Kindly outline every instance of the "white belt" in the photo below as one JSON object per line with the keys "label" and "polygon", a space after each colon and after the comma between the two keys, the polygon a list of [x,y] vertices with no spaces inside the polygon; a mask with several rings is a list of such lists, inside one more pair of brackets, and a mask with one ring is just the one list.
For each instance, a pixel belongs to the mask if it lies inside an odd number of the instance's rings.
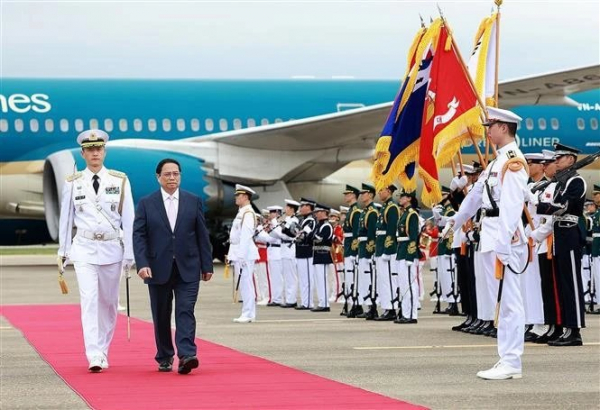
{"label": "white belt", "polygon": [[431,242],[438,242],[439,239],[437,238],[431,238]]}
{"label": "white belt", "polygon": [[80,236],[88,239],[102,241],[106,241],[113,240],[119,238],[119,235],[115,232],[103,233],[105,232],[98,232],[98,233],[87,231],[78,231],[76,236]]}
{"label": "white belt", "polygon": [[380,236],[388,234],[387,233],[387,231],[383,230],[377,230],[376,233],[376,235]]}
{"label": "white belt", "polygon": [[353,237],[353,233],[351,232],[347,232],[349,233],[344,233],[343,236],[345,238],[349,238]]}
{"label": "white belt", "polygon": [[600,238],[600,233],[593,233],[592,236],[594,238]]}
{"label": "white belt", "polygon": [[397,242],[402,242],[409,241],[410,238],[408,237],[397,237]]}
{"label": "white belt", "polygon": [[369,239],[366,237],[359,237],[358,240],[360,242],[365,242]]}
{"label": "white belt", "polygon": [[329,246],[313,246],[313,250],[316,251],[325,251],[329,252],[331,249],[331,247]]}
{"label": "white belt", "polygon": [[560,222],[562,221],[567,222],[578,223],[579,222],[579,218],[577,216],[571,215],[565,215],[561,216],[555,216],[554,218],[554,222]]}

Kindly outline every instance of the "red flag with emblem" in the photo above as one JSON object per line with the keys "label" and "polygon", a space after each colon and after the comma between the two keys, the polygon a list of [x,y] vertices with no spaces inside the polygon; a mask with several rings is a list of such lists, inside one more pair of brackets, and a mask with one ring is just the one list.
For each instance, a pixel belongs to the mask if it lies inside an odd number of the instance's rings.
{"label": "red flag with emblem", "polygon": [[440,33],[435,51],[431,70],[429,86],[423,114],[419,156],[419,174],[424,182],[422,201],[426,206],[430,206],[441,201],[441,191],[438,176],[438,167],[448,163],[460,148],[462,141],[468,136],[467,127],[472,125],[479,124],[481,109],[477,103],[477,97],[469,81],[468,74],[458,55],[447,28],[443,26]]}

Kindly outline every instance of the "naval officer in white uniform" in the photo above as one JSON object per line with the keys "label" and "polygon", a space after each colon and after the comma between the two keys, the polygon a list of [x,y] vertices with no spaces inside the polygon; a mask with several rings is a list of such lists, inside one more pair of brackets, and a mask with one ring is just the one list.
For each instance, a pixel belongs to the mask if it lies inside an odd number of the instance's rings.
{"label": "naval officer in white uniform", "polygon": [[[58,256],[63,259],[63,263],[69,260],[74,265],[80,293],[82,324],[86,354],[91,372],[99,372],[108,367],[108,352],[116,324],[120,277],[122,267],[127,269],[133,264],[132,231],[134,216],[134,209],[130,186],[127,176],[121,172],[106,169],[103,165],[106,153],[105,144],[109,138],[108,134],[101,130],[91,129],[79,134],[77,141],[81,148],[81,154],[86,163],[86,169],[68,176],[63,188],[61,207]],[[76,234],[72,236],[73,228],[76,228]]]}

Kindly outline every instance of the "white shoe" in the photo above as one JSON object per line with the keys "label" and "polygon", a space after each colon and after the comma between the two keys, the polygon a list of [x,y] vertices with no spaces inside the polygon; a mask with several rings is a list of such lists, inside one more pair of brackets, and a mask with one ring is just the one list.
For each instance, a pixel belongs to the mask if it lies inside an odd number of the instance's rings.
{"label": "white shoe", "polygon": [[268,299],[263,299],[258,302],[255,304],[262,306],[266,306],[268,303]]}
{"label": "white shoe", "polygon": [[88,369],[93,373],[98,373],[102,371],[103,367],[103,358],[100,356],[96,356],[89,362],[89,365]]}
{"label": "white shoe", "polygon": [[117,309],[119,311],[125,311],[126,309],[127,308],[121,305],[119,303]]}
{"label": "white shoe", "polygon": [[232,322],[239,323],[247,323],[254,322],[254,320],[256,319],[247,317],[241,316],[232,320],[234,321]]}
{"label": "white shoe", "polygon": [[336,302],[336,297],[330,297],[329,300],[330,303],[332,303]]}
{"label": "white shoe", "polygon": [[522,375],[521,371],[513,368],[498,361],[491,369],[483,371],[478,372],[477,375],[480,378],[488,380],[496,380],[517,379],[521,379]]}
{"label": "white shoe", "polygon": [[102,360],[101,365],[102,369],[107,369],[109,368],[109,364],[106,356],[104,355],[102,358]]}

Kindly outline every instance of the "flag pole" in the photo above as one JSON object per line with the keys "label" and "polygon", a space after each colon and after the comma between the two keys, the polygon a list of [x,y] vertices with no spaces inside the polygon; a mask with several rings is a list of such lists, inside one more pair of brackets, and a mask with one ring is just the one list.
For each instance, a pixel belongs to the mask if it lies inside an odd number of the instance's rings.
{"label": "flag pole", "polygon": [[[481,97],[477,92],[470,74],[466,68],[463,58],[457,46],[451,29],[444,17],[441,10],[438,4],[438,9],[442,20],[443,26],[445,26],[450,36],[452,42],[452,46],[457,56],[462,69],[467,79],[472,90],[475,95],[480,106],[483,110],[482,118],[486,123],[488,118],[486,107],[486,105],[482,102]],[[486,140],[488,140],[492,148],[492,150],[495,156],[497,155],[496,150],[486,134]]]}
{"label": "flag pole", "polygon": [[499,44],[500,36],[499,38],[500,26],[500,19],[501,15],[500,10],[503,0],[494,0],[497,7],[496,27],[495,36],[495,40],[496,44],[495,51],[496,56],[495,61],[495,90],[494,97],[496,105],[498,107],[499,99]]}

